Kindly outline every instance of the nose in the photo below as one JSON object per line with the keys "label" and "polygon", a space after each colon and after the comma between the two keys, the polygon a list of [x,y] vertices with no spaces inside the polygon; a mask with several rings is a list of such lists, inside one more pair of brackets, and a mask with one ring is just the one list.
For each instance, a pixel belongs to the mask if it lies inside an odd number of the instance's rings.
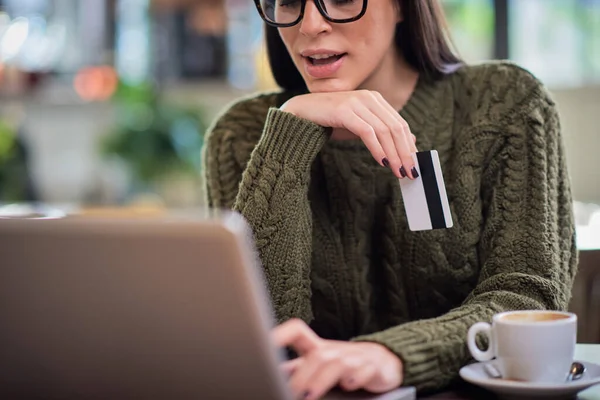
{"label": "nose", "polygon": [[316,5],[314,1],[308,0],[306,4],[303,18],[300,24],[300,31],[303,35],[308,36],[316,36],[322,32],[326,32],[331,30],[331,26],[329,22],[323,18]]}

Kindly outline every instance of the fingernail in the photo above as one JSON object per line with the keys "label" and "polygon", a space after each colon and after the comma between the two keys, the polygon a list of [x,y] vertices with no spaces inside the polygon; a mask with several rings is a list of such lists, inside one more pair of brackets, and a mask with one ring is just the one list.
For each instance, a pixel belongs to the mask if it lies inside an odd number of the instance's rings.
{"label": "fingernail", "polygon": [[303,393],[302,398],[303,399],[309,399],[311,394],[309,391],[307,391]]}
{"label": "fingernail", "polygon": [[382,160],[382,164],[386,167],[389,167],[389,162],[387,158],[383,158]]}
{"label": "fingernail", "polygon": [[402,178],[407,177],[407,174],[405,169],[402,165],[399,171],[401,175]]}
{"label": "fingernail", "polygon": [[412,173],[413,178],[418,178],[419,176],[419,175],[415,167],[414,166],[411,170],[411,175]]}

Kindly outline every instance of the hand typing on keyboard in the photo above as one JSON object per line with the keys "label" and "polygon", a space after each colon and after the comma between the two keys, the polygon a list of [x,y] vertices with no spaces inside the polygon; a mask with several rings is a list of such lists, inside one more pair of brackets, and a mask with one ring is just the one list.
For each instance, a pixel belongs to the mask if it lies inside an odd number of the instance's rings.
{"label": "hand typing on keyboard", "polygon": [[289,377],[289,384],[296,399],[314,400],[320,398],[333,388],[337,386],[346,391],[353,391],[361,389],[374,393],[383,393],[399,387],[402,383],[402,364],[400,358],[385,347],[379,344],[370,342],[347,342],[322,339],[313,332],[307,324],[300,320],[294,319],[277,326],[272,332],[272,338],[277,346],[292,348],[299,356],[295,359],[284,362],[282,368]]}

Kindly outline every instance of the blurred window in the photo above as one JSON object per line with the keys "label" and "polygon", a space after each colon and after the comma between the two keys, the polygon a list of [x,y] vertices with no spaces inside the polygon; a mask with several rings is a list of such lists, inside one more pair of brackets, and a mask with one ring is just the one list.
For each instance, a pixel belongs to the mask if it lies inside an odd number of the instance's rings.
{"label": "blurred window", "polygon": [[509,48],[510,58],[531,71],[547,84],[554,87],[581,86],[591,83],[600,83],[600,0],[509,0],[509,29],[510,35]]}
{"label": "blurred window", "polygon": [[494,58],[494,7],[493,0],[443,0],[442,3],[446,13],[453,41],[461,57],[468,62],[475,62]]}
{"label": "blurred window", "polygon": [[[137,80],[209,80],[228,81],[231,86],[244,90],[273,85],[262,39],[263,30],[262,23],[251,0],[96,0],[92,1],[70,0],[0,0],[0,79],[11,68],[33,73],[51,73],[68,76],[76,73],[86,66],[103,65],[115,63],[121,78],[135,76]],[[550,87],[577,87],[600,83],[600,0],[440,0],[446,12],[453,41],[461,57],[470,63],[506,57],[527,68]],[[119,13],[120,8],[129,10]]]}
{"label": "blurred window", "polygon": [[[575,87],[600,83],[600,0],[442,0],[448,19],[453,40],[461,56],[468,62],[476,62],[499,57],[498,50],[494,48],[495,44],[508,41],[508,58],[529,70],[550,87]],[[498,4],[508,7],[508,26],[497,26],[502,20],[493,12]],[[497,37],[507,31],[508,38]]]}

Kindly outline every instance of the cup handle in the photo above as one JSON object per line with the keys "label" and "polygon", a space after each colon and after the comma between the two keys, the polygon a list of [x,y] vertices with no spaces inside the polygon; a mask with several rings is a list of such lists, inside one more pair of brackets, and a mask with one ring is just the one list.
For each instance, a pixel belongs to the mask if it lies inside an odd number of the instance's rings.
{"label": "cup handle", "polygon": [[[494,359],[493,349],[491,325],[485,322],[480,322],[475,324],[470,328],[468,332],[467,343],[469,350],[475,360],[482,362],[488,361]],[[487,351],[482,351],[477,347],[476,338],[479,333],[483,334],[488,337],[489,345]]]}

